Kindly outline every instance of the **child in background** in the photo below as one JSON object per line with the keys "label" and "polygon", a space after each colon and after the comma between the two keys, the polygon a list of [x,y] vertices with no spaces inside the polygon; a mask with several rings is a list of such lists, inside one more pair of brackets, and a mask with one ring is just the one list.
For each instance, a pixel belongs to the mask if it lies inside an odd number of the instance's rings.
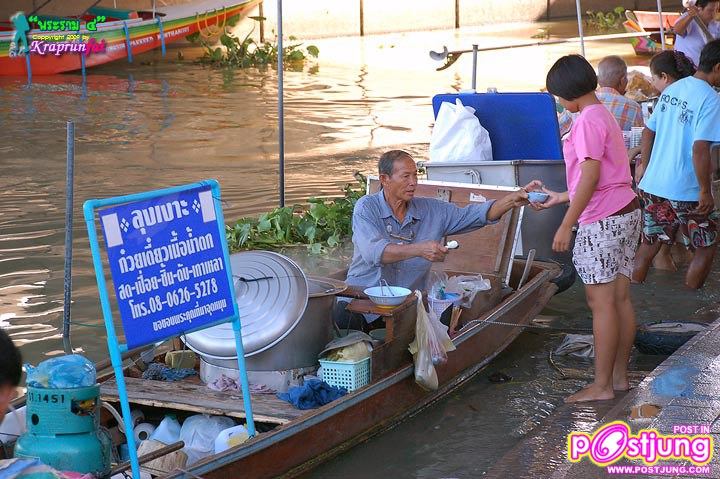
{"label": "child in background", "polygon": [[592,384],[567,398],[565,402],[577,402],[613,399],[615,390],[629,390],[627,368],[636,330],[635,315],[630,298],[630,278],[640,233],[640,216],[639,203],[631,186],[632,182],[629,164],[621,130],[613,116],[596,97],[597,77],[593,68],[581,55],[569,55],[558,60],[549,71],[547,77],[547,91],[558,97],[561,105],[571,112],[580,112],[563,147],[568,187],[568,192],[561,193],[543,189],[550,197],[544,204],[532,204],[535,209],[542,209],[569,202],[570,206],[553,240],[553,251],[567,251],[572,239],[572,228],[578,221],[580,225],[573,250],[573,262],[585,286],[587,301],[592,312],[595,349],[595,378]]}
{"label": "child in background", "polygon": [[0,424],[6,413],[9,405],[16,395],[16,389],[20,382],[22,370],[22,365],[21,354],[10,338],[4,330],[0,328]]}

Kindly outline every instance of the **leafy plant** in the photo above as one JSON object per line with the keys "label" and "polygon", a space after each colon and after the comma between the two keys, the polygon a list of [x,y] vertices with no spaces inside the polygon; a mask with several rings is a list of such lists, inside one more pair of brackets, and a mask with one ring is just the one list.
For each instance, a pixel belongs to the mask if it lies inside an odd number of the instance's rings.
{"label": "leafy plant", "polygon": [[622,26],[625,9],[623,6],[619,6],[610,11],[606,12],[598,11],[597,12],[590,10],[586,12],[588,17],[585,22],[588,27],[597,31],[604,32],[617,30]]}
{"label": "leafy plant", "polygon": [[[254,28],[242,39],[225,32],[219,38],[221,46],[216,47],[209,44],[201,38],[200,42],[205,49],[204,55],[200,58],[200,62],[219,67],[235,67],[239,68],[256,67],[276,64],[279,56],[277,37],[274,42],[256,42],[251,36]],[[318,58],[319,50],[314,44],[301,49],[303,43],[293,43],[283,47],[283,60],[289,69],[301,69],[309,57]],[[296,42],[297,38],[290,35],[289,42]],[[258,22],[262,17],[250,17]],[[194,37],[195,42],[200,37]]]}
{"label": "leafy plant", "polygon": [[307,206],[298,206],[277,208],[258,217],[242,217],[234,226],[226,225],[226,232],[229,248],[233,251],[255,249],[277,249],[287,246],[306,244],[311,254],[319,254],[338,246],[352,233],[351,226],[352,212],[357,200],[365,194],[366,177],[359,173],[355,173],[356,185],[348,184],[343,188],[344,197],[327,200],[319,198],[309,198]]}

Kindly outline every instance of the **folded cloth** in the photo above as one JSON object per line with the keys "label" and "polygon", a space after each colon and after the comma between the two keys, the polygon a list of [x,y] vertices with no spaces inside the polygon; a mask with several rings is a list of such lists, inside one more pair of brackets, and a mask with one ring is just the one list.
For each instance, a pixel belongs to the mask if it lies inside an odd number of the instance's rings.
{"label": "folded cloth", "polygon": [[193,369],[175,369],[168,366],[163,363],[151,363],[146,371],[143,372],[142,379],[169,381],[176,381],[198,373]]}
{"label": "folded cloth", "polygon": [[297,408],[303,410],[316,408],[324,405],[347,394],[347,389],[339,387],[331,386],[325,382],[318,379],[310,379],[305,381],[304,385],[290,388],[286,393],[278,393],[277,397],[292,404]]}

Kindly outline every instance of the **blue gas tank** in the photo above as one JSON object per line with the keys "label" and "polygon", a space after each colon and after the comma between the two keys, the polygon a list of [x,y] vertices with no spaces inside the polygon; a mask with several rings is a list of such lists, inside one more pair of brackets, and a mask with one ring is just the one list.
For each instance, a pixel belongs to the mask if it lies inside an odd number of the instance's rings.
{"label": "blue gas tank", "polygon": [[105,432],[99,430],[100,405],[99,384],[89,387],[52,389],[28,386],[26,418],[28,431],[17,440],[14,457],[39,458],[41,462],[58,470],[93,474],[98,477],[109,474],[111,467],[111,440]]}

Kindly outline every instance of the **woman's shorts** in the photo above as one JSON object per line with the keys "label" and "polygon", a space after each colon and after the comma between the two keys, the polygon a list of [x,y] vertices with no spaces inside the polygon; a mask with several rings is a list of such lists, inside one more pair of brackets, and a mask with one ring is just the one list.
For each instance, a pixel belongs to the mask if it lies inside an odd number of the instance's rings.
{"label": "woman's shorts", "polygon": [[644,192],[640,190],[639,194],[643,210],[643,242],[649,244],[659,241],[669,244],[675,243],[676,234],[679,230],[684,245],[692,249],[711,246],[718,241],[718,225],[720,221],[720,213],[714,211],[706,215],[700,215],[693,212],[698,207],[698,202],[680,201],[671,200]]}
{"label": "woman's shorts", "polygon": [[618,274],[631,278],[634,260],[640,237],[641,211],[637,209],[626,214],[608,217],[579,227],[577,233],[573,250],[573,261],[577,272],[584,284],[589,285],[606,283],[614,281]]}

